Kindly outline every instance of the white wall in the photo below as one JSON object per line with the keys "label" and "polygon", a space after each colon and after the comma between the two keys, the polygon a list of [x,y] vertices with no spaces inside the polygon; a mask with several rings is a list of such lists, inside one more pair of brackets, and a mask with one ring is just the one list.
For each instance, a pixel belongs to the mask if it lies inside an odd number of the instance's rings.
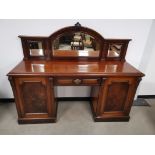
{"label": "white wall", "polygon": [[[21,44],[20,39],[16,36],[21,35],[39,35],[48,36],[55,31],[62,27],[74,25],[78,21],[83,25],[91,28],[97,31],[102,34],[106,38],[127,38],[132,39],[129,45],[127,54],[126,58],[128,62],[129,62],[133,65],[138,68],[140,66],[143,55],[146,45],[149,34],[150,28],[151,28],[152,20],[0,20],[0,98],[8,98],[13,97],[12,91],[9,83],[7,79],[6,74],[20,61],[21,61],[23,57]],[[82,88],[61,88],[58,92],[59,96],[88,96],[90,90],[86,87]]]}
{"label": "white wall", "polygon": [[148,39],[146,44],[145,48],[144,52],[145,51],[141,60],[141,62],[139,68],[142,72],[143,71],[146,75],[143,79],[139,88],[138,93],[138,94],[143,95],[155,95],[155,71],[154,66],[155,68],[155,20],[153,20]]}

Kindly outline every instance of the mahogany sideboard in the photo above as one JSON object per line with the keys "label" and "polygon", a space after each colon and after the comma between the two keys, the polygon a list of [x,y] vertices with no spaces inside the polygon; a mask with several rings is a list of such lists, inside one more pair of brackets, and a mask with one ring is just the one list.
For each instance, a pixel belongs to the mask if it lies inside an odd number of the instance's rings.
{"label": "mahogany sideboard", "polygon": [[23,48],[24,58],[15,68],[8,73],[8,77],[10,81],[13,90],[18,116],[18,123],[43,123],[56,122],[58,102],[57,99],[56,90],[57,86],[91,86],[90,103],[93,117],[95,121],[129,121],[130,116],[129,115],[136,91],[139,83],[144,74],[137,70],[133,66],[126,62],[125,57],[128,45],[130,39],[105,39],[97,32],[89,28],[83,27],[78,23],[73,26],[60,29],[48,37],[32,36],[19,36],[21,39]]}

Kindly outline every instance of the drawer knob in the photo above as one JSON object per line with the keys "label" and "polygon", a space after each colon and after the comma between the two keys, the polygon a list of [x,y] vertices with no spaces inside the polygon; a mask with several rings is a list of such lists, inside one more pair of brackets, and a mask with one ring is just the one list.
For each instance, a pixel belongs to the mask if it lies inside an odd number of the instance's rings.
{"label": "drawer knob", "polygon": [[82,82],[82,80],[80,79],[74,79],[73,82],[78,85],[79,84],[83,83]]}

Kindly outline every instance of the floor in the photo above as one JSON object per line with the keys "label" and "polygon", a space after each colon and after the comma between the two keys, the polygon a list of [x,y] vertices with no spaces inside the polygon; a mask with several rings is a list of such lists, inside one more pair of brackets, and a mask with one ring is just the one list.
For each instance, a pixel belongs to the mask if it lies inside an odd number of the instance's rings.
{"label": "floor", "polygon": [[122,135],[132,134],[136,135],[151,134],[155,134],[155,99],[151,99],[147,100],[151,106],[133,106],[130,114],[131,118],[129,122],[94,122],[91,115],[90,107],[88,102],[83,102],[79,101],[75,102],[61,102],[59,103],[58,112],[58,119],[57,123],[49,124],[44,124],[18,125],[17,120],[16,122],[17,116],[16,111],[14,103],[0,103],[0,134],[3,135],[18,134],[41,135],[52,134],[59,135],[57,134],[64,135],[68,135],[73,134],[80,135],[105,134],[111,135],[116,134]]}

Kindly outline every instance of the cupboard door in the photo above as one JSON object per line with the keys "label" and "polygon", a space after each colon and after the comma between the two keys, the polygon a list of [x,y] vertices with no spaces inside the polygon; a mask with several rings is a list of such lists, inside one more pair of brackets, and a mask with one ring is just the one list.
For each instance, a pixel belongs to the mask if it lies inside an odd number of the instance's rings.
{"label": "cupboard door", "polygon": [[[121,78],[110,78],[106,79],[102,85],[101,84],[100,90],[98,102],[97,113],[97,115],[108,119],[108,118],[112,120],[114,118],[120,118],[126,116],[128,116],[133,102],[134,97],[139,81],[137,78],[127,78],[123,77]],[[128,118],[129,120],[129,117]]]}
{"label": "cupboard door", "polygon": [[25,118],[40,119],[54,118],[56,114],[56,108],[54,99],[54,95],[52,83],[48,78],[36,77],[27,78],[23,77],[25,78],[15,78],[15,83],[17,91],[18,101],[20,109],[21,114],[21,118]]}

